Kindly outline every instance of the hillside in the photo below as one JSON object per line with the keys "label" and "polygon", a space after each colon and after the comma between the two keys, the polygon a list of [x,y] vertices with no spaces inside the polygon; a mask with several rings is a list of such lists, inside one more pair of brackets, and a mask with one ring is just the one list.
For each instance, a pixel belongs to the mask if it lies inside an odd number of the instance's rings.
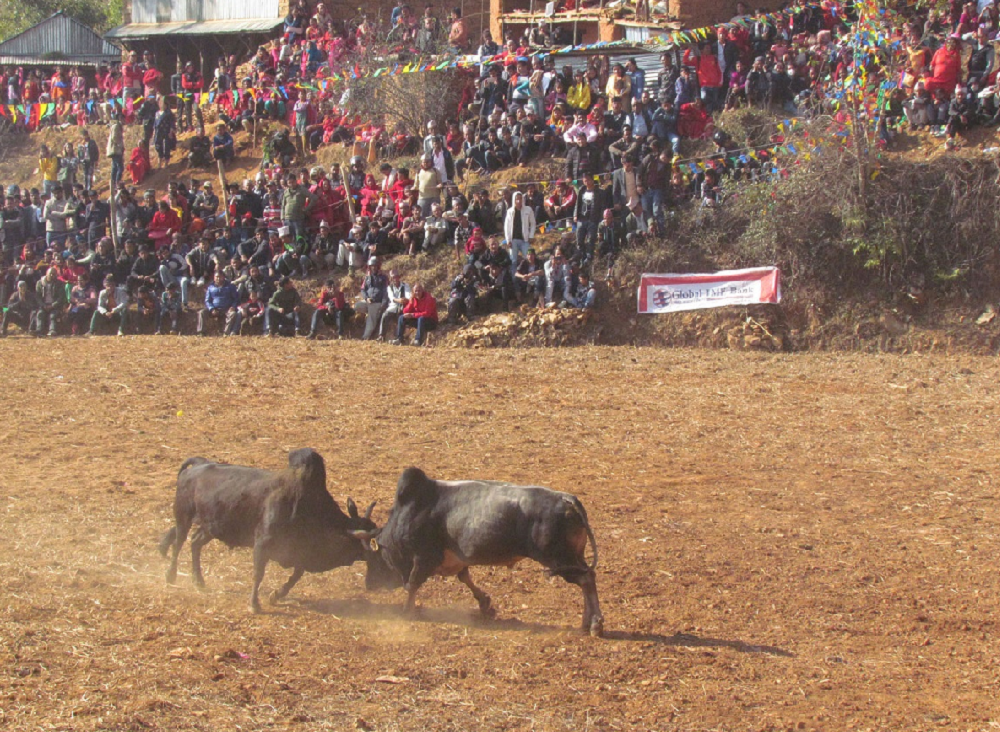
{"label": "hillside", "polygon": [[[734,189],[722,210],[707,218],[694,208],[679,213],[666,237],[626,252],[619,265],[620,275],[614,283],[598,283],[601,308],[586,322],[517,314],[476,321],[465,328],[436,334],[437,341],[474,346],[556,344],[584,342],[794,350],[949,351],[995,354],[1000,346],[1000,325],[989,315],[976,322],[995,300],[993,253],[978,253],[991,259],[947,276],[921,276],[916,298],[911,276],[879,276],[869,259],[871,246],[846,228],[844,210],[818,211],[806,193],[812,185],[832,191],[849,161],[796,163],[785,181]],[[635,315],[635,290],[640,272],[693,271],[773,263],[782,267],[784,301],[780,307],[732,308],[652,317]],[[990,188],[978,194],[996,201],[996,156],[987,151],[999,144],[993,129],[973,129],[959,150],[945,152],[942,139],[926,134],[901,134],[880,158],[877,183],[904,208],[920,205],[918,180],[932,188],[947,178],[976,170]],[[36,154],[42,142],[58,149],[64,141],[79,138],[74,127],[7,139],[0,150],[0,181],[40,186]],[[447,297],[447,285],[458,269],[451,251],[391,259],[387,266],[399,268],[410,281],[420,278],[438,298]],[[529,167],[502,170],[487,181],[470,175],[466,189],[489,186],[493,192],[517,182],[559,177],[556,161],[539,161]],[[254,176],[260,165],[262,130],[255,149],[246,133],[237,134],[237,159],[227,172],[229,182]],[[153,171],[140,188],[163,190],[170,179],[205,180],[215,171],[190,170],[183,155],[176,153],[172,165]],[[791,238],[811,242],[810,237],[834,239],[840,255],[803,264],[802,252],[786,248]],[[721,121],[721,127],[749,137],[748,114],[731,113]],[[320,149],[315,165],[347,160],[350,150],[339,146]],[[980,225],[967,210],[952,211],[974,230]],[[540,249],[548,249],[559,236],[551,232],[539,236]],[[126,148],[131,149],[140,133],[136,127],[126,129]],[[102,159],[98,179],[106,182],[110,166]],[[796,199],[810,200],[812,208],[794,211]],[[781,231],[776,230],[782,209],[791,215]],[[704,151],[704,142],[699,149],[686,142],[685,153]],[[356,289],[360,279],[345,278],[345,286]],[[319,288],[315,282],[306,285],[304,295]],[[103,146],[103,128],[97,128],[96,137]],[[934,247],[947,249],[947,240]]]}

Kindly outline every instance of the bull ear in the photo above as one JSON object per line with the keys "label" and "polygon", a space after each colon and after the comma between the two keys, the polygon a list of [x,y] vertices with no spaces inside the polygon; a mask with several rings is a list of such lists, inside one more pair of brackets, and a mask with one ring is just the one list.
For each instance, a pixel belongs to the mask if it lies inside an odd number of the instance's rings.
{"label": "bull ear", "polygon": [[353,519],[358,519],[359,515],[357,506],[352,498],[348,498],[346,503],[349,517]]}
{"label": "bull ear", "polygon": [[370,521],[372,513],[377,501],[372,501],[370,505],[367,508],[364,514],[363,518]]}

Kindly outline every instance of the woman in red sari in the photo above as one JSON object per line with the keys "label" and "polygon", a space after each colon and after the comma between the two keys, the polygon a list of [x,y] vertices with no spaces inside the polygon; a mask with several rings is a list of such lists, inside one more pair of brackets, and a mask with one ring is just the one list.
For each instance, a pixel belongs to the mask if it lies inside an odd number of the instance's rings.
{"label": "woman in red sari", "polygon": [[681,105],[678,118],[678,132],[681,137],[695,139],[704,139],[712,132],[714,126],[711,115],[706,111],[700,99],[693,100],[695,101]]}
{"label": "woman in red sari", "polygon": [[133,185],[139,185],[151,169],[151,163],[147,143],[141,143],[133,149],[127,167],[132,179]]}
{"label": "woman in red sari", "polygon": [[945,45],[936,51],[931,61],[930,68],[930,75],[924,79],[925,89],[932,93],[941,88],[949,98],[953,94],[956,84],[960,82],[962,65],[960,44],[957,36],[951,35]]}
{"label": "woman in red sari", "polygon": [[170,207],[167,201],[161,200],[158,204],[158,210],[153,216],[148,227],[148,236],[153,242],[157,251],[162,248],[169,247],[173,233],[180,231],[182,222],[176,211]]}

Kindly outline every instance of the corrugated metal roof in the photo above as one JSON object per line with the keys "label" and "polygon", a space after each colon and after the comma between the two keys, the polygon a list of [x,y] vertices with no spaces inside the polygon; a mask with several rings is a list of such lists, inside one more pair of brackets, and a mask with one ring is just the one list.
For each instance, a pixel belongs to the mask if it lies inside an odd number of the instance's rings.
{"label": "corrugated metal roof", "polygon": [[178,0],[132,0],[131,20],[137,24],[224,21],[247,19],[268,19],[282,17],[278,0]]}
{"label": "corrugated metal roof", "polygon": [[167,35],[179,35],[234,34],[248,32],[269,32],[282,23],[282,19],[275,18],[196,22],[181,22],[150,24],[129,24],[117,27],[107,32],[106,37],[125,40]]}
{"label": "corrugated metal roof", "polygon": [[100,64],[109,64],[121,62],[121,52],[119,51],[113,55],[89,56],[75,55],[65,58],[0,55],[0,65],[9,66],[18,66],[22,65],[33,66],[96,66]]}
{"label": "corrugated metal roof", "polygon": [[[92,63],[83,59],[112,60],[121,56],[120,49],[107,41],[93,30],[75,19],[65,15],[60,11],[34,26],[0,43],[0,57],[4,58],[3,63]],[[63,59],[55,59],[56,54]]]}

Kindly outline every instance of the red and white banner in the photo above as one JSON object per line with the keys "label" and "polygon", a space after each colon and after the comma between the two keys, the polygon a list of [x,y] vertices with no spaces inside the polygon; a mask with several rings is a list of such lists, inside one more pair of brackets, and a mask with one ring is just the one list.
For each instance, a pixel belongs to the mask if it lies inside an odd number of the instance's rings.
{"label": "red and white banner", "polygon": [[638,313],[664,313],[716,307],[780,302],[780,271],[775,267],[756,268],[697,274],[642,274],[638,293]]}

